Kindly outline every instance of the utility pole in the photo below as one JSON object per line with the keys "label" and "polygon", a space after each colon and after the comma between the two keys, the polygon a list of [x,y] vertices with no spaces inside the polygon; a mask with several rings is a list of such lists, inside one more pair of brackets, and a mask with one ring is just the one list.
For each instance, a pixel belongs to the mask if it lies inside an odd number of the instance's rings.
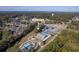
{"label": "utility pole", "polygon": [[37,23],[38,25],[37,26],[37,30],[41,29],[39,27],[39,22]]}

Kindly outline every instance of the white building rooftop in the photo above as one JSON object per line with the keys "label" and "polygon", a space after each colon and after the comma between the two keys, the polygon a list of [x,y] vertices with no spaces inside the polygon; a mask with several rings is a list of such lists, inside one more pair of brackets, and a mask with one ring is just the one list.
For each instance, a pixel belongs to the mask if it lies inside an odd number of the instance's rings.
{"label": "white building rooftop", "polygon": [[37,34],[37,38],[43,41],[47,40],[51,35],[55,35],[59,30],[58,28],[52,28],[50,27],[46,28],[46,26],[42,32]]}

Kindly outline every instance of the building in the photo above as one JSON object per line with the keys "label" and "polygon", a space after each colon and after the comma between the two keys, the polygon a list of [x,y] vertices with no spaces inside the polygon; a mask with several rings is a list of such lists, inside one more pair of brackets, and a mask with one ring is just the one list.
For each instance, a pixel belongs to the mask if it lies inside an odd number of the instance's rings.
{"label": "building", "polygon": [[37,33],[37,38],[41,40],[41,41],[45,41],[52,35],[42,32],[38,34]]}
{"label": "building", "polygon": [[45,30],[44,29],[43,33],[48,33],[46,34],[54,35],[58,32],[59,32],[58,28],[49,28]]}
{"label": "building", "polygon": [[56,35],[59,31],[59,29],[57,28],[52,27],[48,27],[46,26],[42,31],[42,32],[37,34],[36,38],[42,41],[43,42],[44,42],[49,38],[52,36]]}
{"label": "building", "polygon": [[40,18],[33,18],[32,21],[33,22],[45,23],[45,20]]}
{"label": "building", "polygon": [[72,20],[75,21],[79,21],[79,16],[75,16],[75,18],[74,16]]}

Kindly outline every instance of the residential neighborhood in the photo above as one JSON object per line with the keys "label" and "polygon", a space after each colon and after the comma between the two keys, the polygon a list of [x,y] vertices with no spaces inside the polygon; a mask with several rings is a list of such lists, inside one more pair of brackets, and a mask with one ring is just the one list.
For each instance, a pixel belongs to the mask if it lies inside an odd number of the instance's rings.
{"label": "residential neighborhood", "polygon": [[34,12],[19,11],[17,11],[19,12],[0,12],[0,52],[61,52],[70,51],[74,52],[75,51],[79,51],[79,13],[77,12],[50,12],[44,11],[46,12],[42,11]]}

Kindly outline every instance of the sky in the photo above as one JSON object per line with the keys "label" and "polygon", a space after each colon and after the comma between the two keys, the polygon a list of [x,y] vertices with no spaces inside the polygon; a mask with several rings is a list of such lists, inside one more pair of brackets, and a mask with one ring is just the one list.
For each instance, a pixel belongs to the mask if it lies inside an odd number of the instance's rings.
{"label": "sky", "polygon": [[79,12],[79,6],[0,6],[0,11],[54,11],[67,12]]}

